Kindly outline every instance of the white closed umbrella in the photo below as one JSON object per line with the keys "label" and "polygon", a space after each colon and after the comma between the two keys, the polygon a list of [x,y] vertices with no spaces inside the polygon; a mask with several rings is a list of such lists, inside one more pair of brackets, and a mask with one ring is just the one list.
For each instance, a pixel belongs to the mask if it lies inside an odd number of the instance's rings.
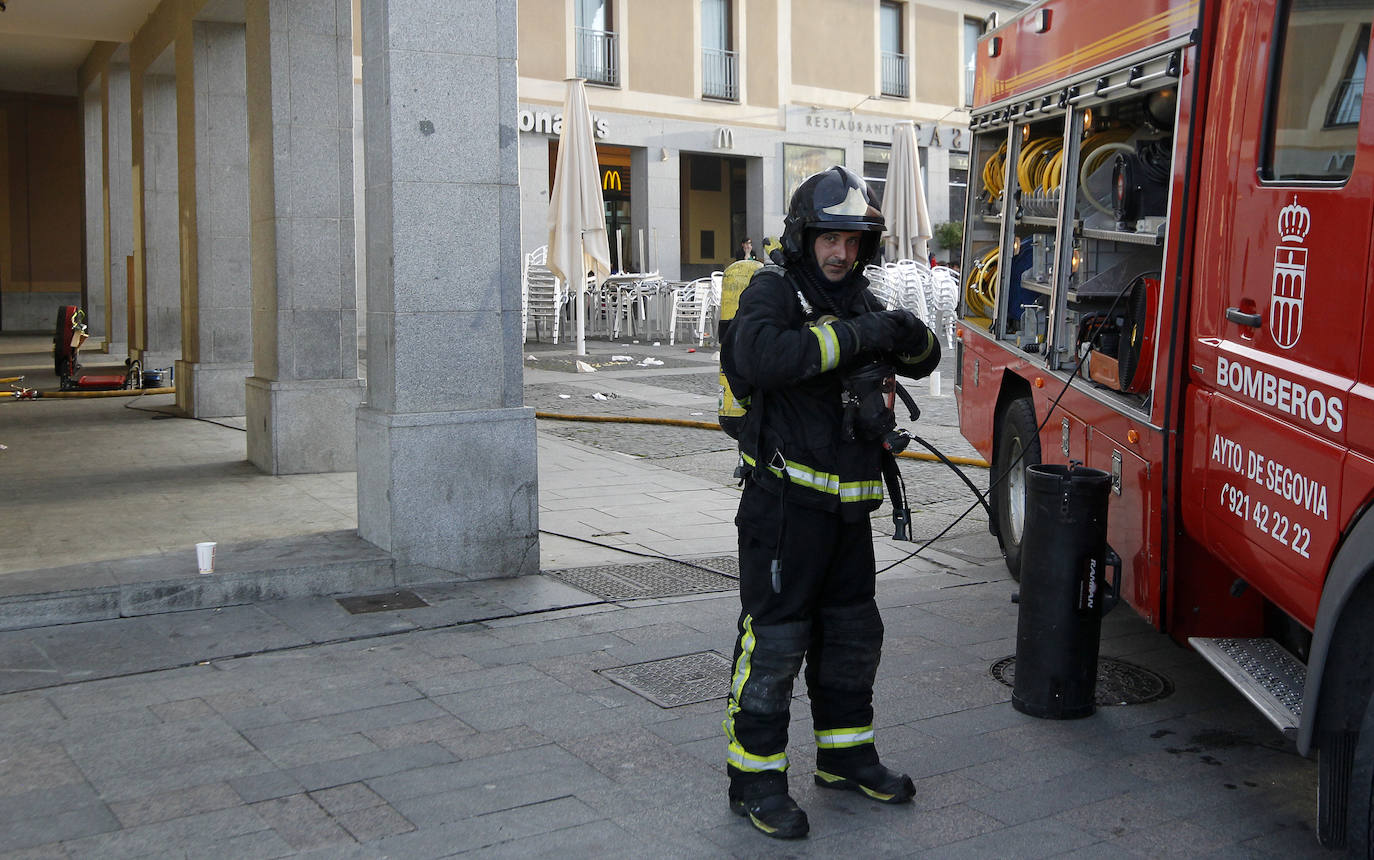
{"label": "white closed umbrella", "polygon": [[884,235],[886,256],[889,260],[908,259],[927,261],[929,256],[928,243],[933,234],[921,173],[914,124],[911,120],[895,123],[887,177],[881,209],[886,223]]}
{"label": "white closed umbrella", "polygon": [[598,160],[593,135],[591,115],[586,100],[583,79],[570,77],[563,112],[563,118],[553,186],[550,197],[548,267],[572,288],[576,300],[577,354],[585,355],[585,304],[586,274],[590,269],[598,286],[610,272],[610,257]]}

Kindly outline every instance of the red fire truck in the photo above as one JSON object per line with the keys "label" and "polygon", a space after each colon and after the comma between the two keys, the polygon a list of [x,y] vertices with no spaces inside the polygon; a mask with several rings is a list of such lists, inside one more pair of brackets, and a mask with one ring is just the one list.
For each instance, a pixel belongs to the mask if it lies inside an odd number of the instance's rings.
{"label": "red fire truck", "polygon": [[1122,559],[1121,596],[1154,626],[1198,650],[1319,764],[1318,830],[1322,843],[1371,852],[1371,798],[1374,790],[1374,338],[1368,319],[1374,213],[1374,91],[1364,87],[1374,0],[1043,0],[983,36],[977,57],[956,390],[962,433],[992,464],[992,529],[1014,574],[1019,572],[1025,509],[1025,466],[1078,461],[1112,475],[1107,541]]}

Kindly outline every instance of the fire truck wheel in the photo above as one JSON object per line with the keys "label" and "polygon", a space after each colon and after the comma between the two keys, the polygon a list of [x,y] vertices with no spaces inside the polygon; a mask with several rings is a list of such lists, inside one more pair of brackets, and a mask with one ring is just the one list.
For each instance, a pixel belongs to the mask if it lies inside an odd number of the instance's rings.
{"label": "fire truck wheel", "polygon": [[1366,858],[1374,857],[1374,698],[1366,704],[1358,739],[1355,746],[1351,771],[1347,810],[1347,834],[1346,845],[1349,856]]}
{"label": "fire truck wheel", "polygon": [[997,531],[1007,565],[1013,579],[1019,581],[1021,554],[1026,511],[1025,492],[1025,467],[1041,463],[1041,452],[1034,407],[1029,397],[1011,401],[1003,414],[999,428],[999,440],[995,451],[992,478],[995,483],[992,494]]}

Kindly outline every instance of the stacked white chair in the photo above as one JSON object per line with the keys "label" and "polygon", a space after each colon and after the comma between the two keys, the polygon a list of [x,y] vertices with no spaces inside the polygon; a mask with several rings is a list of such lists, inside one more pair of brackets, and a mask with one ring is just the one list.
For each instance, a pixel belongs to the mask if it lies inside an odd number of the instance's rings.
{"label": "stacked white chair", "polygon": [[704,344],[706,328],[706,320],[710,310],[713,290],[712,277],[695,279],[674,289],[668,329],[670,345],[674,345],[679,328],[683,323],[691,324],[699,346]]}
{"label": "stacked white chair", "polygon": [[901,306],[901,291],[899,282],[895,281],[888,267],[869,264],[863,270],[864,277],[868,280],[870,292],[889,310]]}
{"label": "stacked white chair", "polygon": [[550,328],[553,344],[558,344],[560,321],[566,297],[562,282],[547,266],[547,246],[541,246],[524,256],[522,271],[522,329],[524,342],[529,340],[529,329],[532,323],[535,329],[535,340],[539,339],[542,321]]}
{"label": "stacked white chair", "polygon": [[932,271],[933,294],[934,298],[937,323],[937,332],[943,331],[949,349],[955,349],[955,325],[960,295],[959,273],[951,268],[944,266],[937,266]]}

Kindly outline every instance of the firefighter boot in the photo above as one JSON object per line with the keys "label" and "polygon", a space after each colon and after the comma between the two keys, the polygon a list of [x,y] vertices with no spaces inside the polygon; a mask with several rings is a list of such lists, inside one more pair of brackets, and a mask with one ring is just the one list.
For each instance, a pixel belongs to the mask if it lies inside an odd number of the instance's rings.
{"label": "firefighter boot", "polygon": [[822,764],[818,757],[818,765],[815,777],[816,786],[826,788],[854,791],[882,803],[897,804],[910,802],[915,793],[914,782],[905,774],[895,772],[878,762],[854,766]]}
{"label": "firefighter boot", "polygon": [[906,803],[914,796],[914,785],[907,775],[896,773],[881,765],[874,744],[872,690],[881,654],[883,626],[876,604],[871,599],[858,604],[821,608],[813,628],[806,676],[811,699],[817,749],[816,784],[820,787],[855,791],[883,803]]}
{"label": "firefighter boot", "polygon": [[806,836],[809,831],[809,823],[805,813],[788,794],[785,775],[770,773],[769,778],[746,781],[732,780],[729,796],[730,808],[736,815],[747,818],[756,829],[768,836],[779,839],[798,839]]}

